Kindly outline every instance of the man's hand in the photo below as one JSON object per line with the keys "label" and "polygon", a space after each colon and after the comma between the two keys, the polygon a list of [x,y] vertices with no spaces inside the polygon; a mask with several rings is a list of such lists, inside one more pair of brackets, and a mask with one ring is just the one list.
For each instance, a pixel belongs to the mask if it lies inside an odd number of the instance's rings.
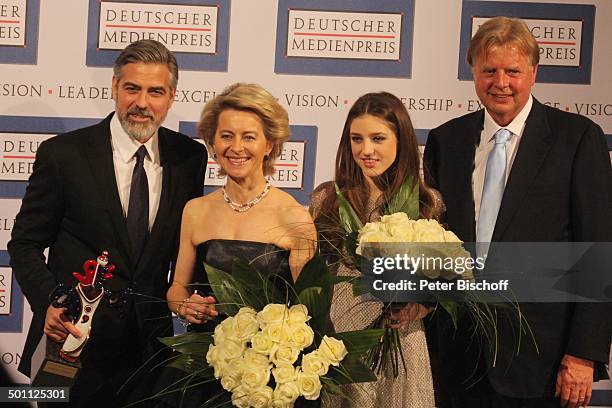
{"label": "man's hand", "polygon": [[557,376],[555,396],[560,398],[560,407],[572,408],[586,406],[589,404],[592,392],[594,365],[592,361],[572,356],[566,354],[562,359]]}
{"label": "man's hand", "polygon": [[56,342],[63,342],[69,333],[70,333],[77,338],[81,337],[81,333],[65,315],[66,308],[56,308],[50,305],[47,310],[44,327],[44,332],[47,337]]}

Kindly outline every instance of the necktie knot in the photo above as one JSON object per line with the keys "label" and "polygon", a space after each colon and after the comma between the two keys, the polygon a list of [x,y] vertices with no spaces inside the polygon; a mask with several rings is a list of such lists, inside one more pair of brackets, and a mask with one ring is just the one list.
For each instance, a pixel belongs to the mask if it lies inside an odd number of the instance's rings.
{"label": "necktie knot", "polygon": [[137,161],[137,165],[138,165],[144,162],[144,158],[145,158],[147,154],[147,150],[145,146],[143,145],[142,144],[136,152],[135,155]]}
{"label": "necktie knot", "polygon": [[495,144],[504,144],[509,141],[510,137],[511,138],[512,134],[508,129],[502,128],[497,131],[494,136],[495,138]]}

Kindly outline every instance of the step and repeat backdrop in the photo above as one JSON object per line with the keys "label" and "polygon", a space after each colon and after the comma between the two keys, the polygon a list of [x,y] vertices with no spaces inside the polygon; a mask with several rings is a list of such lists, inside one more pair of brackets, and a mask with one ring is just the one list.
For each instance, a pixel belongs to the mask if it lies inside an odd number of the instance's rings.
{"label": "step and repeat backdrop", "polygon": [[[240,81],[259,83],[273,93],[289,112],[293,133],[271,177],[272,183],[284,189],[306,205],[311,191],[320,183],[332,178],[335,155],[344,119],[352,103],[363,93],[384,90],[396,94],[409,110],[421,145],[425,144],[428,130],[450,119],[480,109],[465,56],[470,36],[485,19],[499,14],[524,18],[540,44],[541,65],[534,94],[540,101],[566,111],[587,115],[602,127],[612,150],[612,87],[609,74],[612,63],[612,0],[503,1],[421,0],[120,0],[0,0],[0,361],[19,384],[30,380],[16,371],[31,316],[30,310],[11,272],[6,245],[25,190],[39,143],[53,135],[95,123],[114,109],[111,93],[112,65],[119,51],[137,39],[156,39],[176,53],[181,72],[176,99],[164,125],[195,137],[195,127],[204,104],[229,84]],[[611,383],[599,383],[594,398],[600,405],[612,405]],[[211,157],[206,181],[207,191],[224,182],[215,175],[218,168]]]}

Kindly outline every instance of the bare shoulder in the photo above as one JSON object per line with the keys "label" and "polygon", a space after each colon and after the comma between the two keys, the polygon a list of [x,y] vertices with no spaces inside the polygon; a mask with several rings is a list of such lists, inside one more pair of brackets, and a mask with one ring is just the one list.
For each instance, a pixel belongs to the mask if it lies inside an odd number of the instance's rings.
{"label": "bare shoulder", "polygon": [[284,221],[299,222],[308,222],[312,223],[312,219],[306,208],[298,202],[289,194],[277,188],[273,188],[273,194],[274,202],[280,216]]}
{"label": "bare shoulder", "polygon": [[207,213],[211,211],[211,207],[213,207],[222,199],[219,190],[211,193],[204,196],[195,198],[188,201],[183,211],[183,217],[197,217],[206,215]]}

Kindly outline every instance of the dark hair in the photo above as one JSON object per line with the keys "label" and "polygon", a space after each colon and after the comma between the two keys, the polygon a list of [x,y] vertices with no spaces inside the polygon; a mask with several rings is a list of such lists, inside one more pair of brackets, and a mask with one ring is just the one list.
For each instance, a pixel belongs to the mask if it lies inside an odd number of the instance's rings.
{"label": "dark hair", "polygon": [[[403,103],[393,94],[386,92],[364,94],[358,99],[351,108],[346,119],[336,157],[335,176],[335,181],[363,223],[369,222],[371,214],[367,208],[370,192],[368,184],[360,168],[353,158],[352,154],[350,132],[351,125],[354,119],[366,114],[383,119],[394,132],[397,139],[397,153],[394,162],[384,173],[373,179],[374,184],[381,190],[382,194],[374,210],[383,208],[395,194],[397,194],[406,177],[410,175],[419,186],[420,214],[422,218],[438,218],[442,210],[439,205],[435,205],[434,193],[430,188],[426,187],[420,175],[420,157],[415,132],[408,113]],[[328,191],[320,212],[316,217],[315,222],[319,231],[336,231],[339,225],[338,214],[338,205],[334,191]],[[324,237],[324,241],[331,237]]]}
{"label": "dark hair", "polygon": [[130,44],[120,53],[115,62],[113,69],[113,73],[116,78],[120,79],[122,75],[122,67],[128,64],[140,62],[150,64],[165,64],[170,72],[169,84],[172,89],[176,89],[178,81],[178,65],[175,56],[160,42],[153,40],[139,40]]}

